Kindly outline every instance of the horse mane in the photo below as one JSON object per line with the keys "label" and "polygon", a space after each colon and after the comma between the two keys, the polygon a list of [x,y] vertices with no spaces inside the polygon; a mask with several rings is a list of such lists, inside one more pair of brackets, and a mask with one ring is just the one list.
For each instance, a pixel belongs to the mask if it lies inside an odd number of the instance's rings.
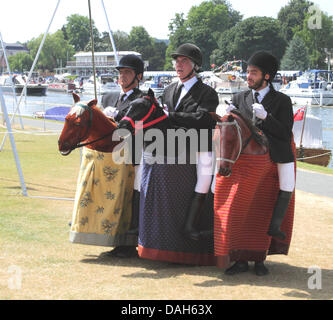
{"label": "horse mane", "polygon": [[70,115],[76,114],[76,118],[81,117],[79,116],[83,116],[82,115],[86,109],[86,108],[83,106],[87,104],[80,103],[76,103],[72,108],[70,111]]}
{"label": "horse mane", "polygon": [[256,127],[250,119],[246,117],[238,110],[235,109],[230,112],[230,113],[237,116],[237,117],[241,118],[247,126],[252,134],[254,139],[258,144],[268,147],[268,140],[264,133],[258,128]]}

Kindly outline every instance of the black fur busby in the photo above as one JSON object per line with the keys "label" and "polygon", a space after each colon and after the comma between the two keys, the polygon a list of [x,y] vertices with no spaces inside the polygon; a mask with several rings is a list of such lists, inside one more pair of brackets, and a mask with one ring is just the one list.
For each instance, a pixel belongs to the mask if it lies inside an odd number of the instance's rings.
{"label": "black fur busby", "polygon": [[249,59],[247,63],[249,67],[250,65],[255,66],[260,69],[263,73],[265,76],[265,74],[269,74],[270,76],[270,80],[271,82],[274,78],[277,72],[279,67],[279,63],[276,57],[274,56],[270,53],[265,51],[258,51],[253,54]]}

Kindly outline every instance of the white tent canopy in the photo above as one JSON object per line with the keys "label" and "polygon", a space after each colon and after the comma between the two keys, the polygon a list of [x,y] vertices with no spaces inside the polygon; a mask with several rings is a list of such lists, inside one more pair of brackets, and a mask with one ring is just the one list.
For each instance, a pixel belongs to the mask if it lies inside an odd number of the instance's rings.
{"label": "white tent canopy", "polygon": [[[320,149],[323,148],[322,139],[322,121],[321,119],[311,115],[306,115],[306,118],[302,142],[302,146],[305,148],[316,148]],[[304,118],[303,120],[294,122],[293,131],[295,142],[297,147],[300,147],[300,143]]]}

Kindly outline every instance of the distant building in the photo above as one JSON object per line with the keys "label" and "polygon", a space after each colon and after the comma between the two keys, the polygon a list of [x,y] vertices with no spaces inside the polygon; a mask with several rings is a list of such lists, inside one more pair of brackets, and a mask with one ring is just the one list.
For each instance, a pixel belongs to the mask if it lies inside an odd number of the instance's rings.
{"label": "distant building", "polygon": [[[4,45],[6,52],[7,58],[16,54],[20,52],[24,52],[29,53],[29,51],[24,45],[17,43],[4,43]],[[4,55],[2,46],[0,44],[0,71],[3,72],[8,69],[7,68],[6,63]]]}
{"label": "distant building", "polygon": [[[74,55],[75,61],[67,61],[66,67],[60,68],[55,68],[56,74],[69,73],[73,75],[84,76],[91,76],[93,72],[92,53],[90,52],[79,52]],[[114,52],[95,52],[95,69],[97,74],[113,73],[117,64],[116,61]],[[135,54],[141,58],[141,54],[137,52],[131,51],[119,51],[118,54],[119,60],[124,56],[128,54]]]}

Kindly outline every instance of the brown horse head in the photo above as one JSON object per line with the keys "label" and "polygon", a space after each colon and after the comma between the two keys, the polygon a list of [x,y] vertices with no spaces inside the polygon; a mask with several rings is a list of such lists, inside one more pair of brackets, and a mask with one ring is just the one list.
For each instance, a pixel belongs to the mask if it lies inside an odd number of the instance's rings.
{"label": "brown horse head", "polygon": [[[111,119],[107,118],[97,106],[97,100],[95,99],[88,102],[89,103],[80,102],[80,98],[77,94],[73,93],[74,104],[70,111],[66,117],[64,126],[58,141],[59,150],[63,156],[69,155],[71,151],[81,146],[80,142],[88,142],[87,147],[91,149],[99,151],[112,152],[113,147],[120,142],[112,142],[111,138],[99,139],[110,135],[116,129],[116,124]],[[99,141],[95,143],[96,138]]]}
{"label": "brown horse head", "polygon": [[268,143],[266,138],[258,128],[251,124],[251,121],[246,119],[238,111],[233,111],[232,113],[228,114],[221,118],[217,119],[216,132],[215,130],[214,140],[216,148],[218,172],[222,176],[230,176],[232,172],[232,168],[242,153],[243,154],[260,155],[265,154],[268,150]]}

